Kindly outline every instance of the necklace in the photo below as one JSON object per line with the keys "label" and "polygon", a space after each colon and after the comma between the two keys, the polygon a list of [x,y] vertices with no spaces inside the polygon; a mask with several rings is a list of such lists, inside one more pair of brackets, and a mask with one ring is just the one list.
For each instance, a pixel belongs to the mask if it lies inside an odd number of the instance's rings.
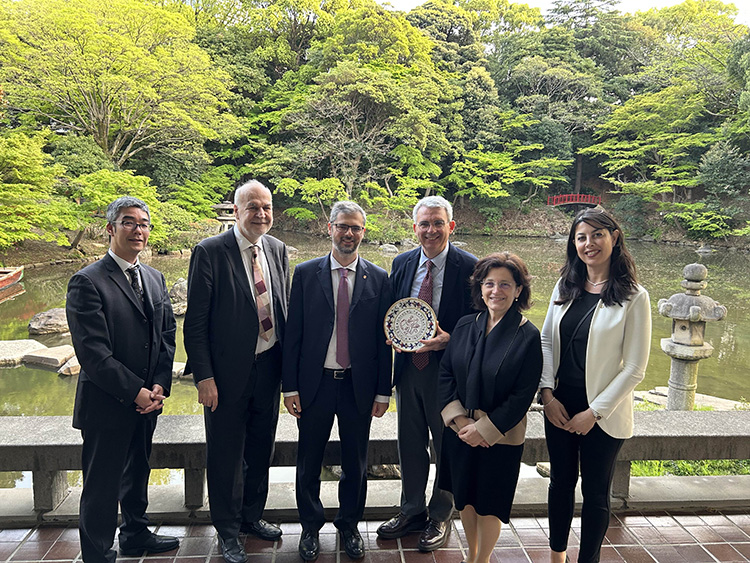
{"label": "necklace", "polygon": [[608,281],[608,279],[598,282],[592,282],[587,276],[587,282],[592,286],[596,288],[597,287],[604,284]]}

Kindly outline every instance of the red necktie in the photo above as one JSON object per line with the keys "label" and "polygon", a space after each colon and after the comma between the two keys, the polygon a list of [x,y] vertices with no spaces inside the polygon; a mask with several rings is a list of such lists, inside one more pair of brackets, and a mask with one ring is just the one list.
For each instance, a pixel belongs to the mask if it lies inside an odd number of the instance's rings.
{"label": "red necktie", "polygon": [[[432,307],[433,293],[433,280],[431,271],[434,264],[429,259],[426,262],[427,271],[420,287],[418,298],[424,300]],[[422,353],[412,353],[412,360],[415,366],[418,370],[422,370],[428,365],[430,357],[430,352],[426,352]]]}
{"label": "red necktie", "polygon": [[336,321],[336,361],[344,369],[348,368],[350,364],[350,359],[348,343],[348,332],[349,310],[350,305],[347,274],[348,268],[339,268],[340,276],[337,294]]}

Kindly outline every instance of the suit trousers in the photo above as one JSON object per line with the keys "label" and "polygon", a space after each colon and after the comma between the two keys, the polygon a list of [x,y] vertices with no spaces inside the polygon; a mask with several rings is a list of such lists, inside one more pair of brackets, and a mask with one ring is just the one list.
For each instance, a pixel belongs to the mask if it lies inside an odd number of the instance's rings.
{"label": "suit trousers", "polygon": [[320,499],[320,477],[326,445],[329,439],[335,416],[337,420],[340,441],[342,474],[338,484],[339,500],[339,509],[333,524],[339,529],[355,529],[362,517],[365,505],[367,486],[367,457],[371,417],[371,410],[363,414],[358,411],[350,375],[340,381],[324,373],[316,395],[311,404],[302,411],[298,424],[299,433],[296,476],[296,496],[300,521],[304,531],[319,531],[325,523],[324,509]]}
{"label": "suit trousers", "polygon": [[[553,426],[545,417],[545,435],[550,458],[550,483],[548,493],[548,509],[551,549],[558,552],[566,551],[570,528],[574,512],[576,484],[578,480],[580,462],[581,490],[583,499],[581,517],[581,530],[578,563],[597,563],[600,558],[600,550],[609,524],[610,514],[610,492],[617,455],[625,440],[611,437],[596,424],[584,437]],[[585,389],[560,385],[553,394],[562,403],[570,417],[588,408]]]}
{"label": "suit trousers", "polygon": [[[415,517],[429,510],[429,517],[442,522],[448,520],[452,515],[454,507],[452,494],[438,487],[440,468],[440,455],[444,426],[437,399],[439,363],[436,359],[435,354],[431,354],[429,364],[422,370],[417,370],[409,356],[396,389],[396,398],[398,422],[398,447],[402,486],[401,503],[401,512],[409,517]],[[431,448],[434,453],[436,472],[429,505],[426,502],[426,492],[431,460]]]}
{"label": "suit trousers", "polygon": [[[270,350],[263,354],[250,366],[245,387],[240,397],[219,397],[219,405],[213,413],[208,407],[204,409],[207,445],[207,476],[211,519],[219,535],[224,539],[237,538],[242,522],[254,522],[262,517],[268,494],[269,469],[273,456],[280,401],[280,381],[281,347],[278,343]],[[246,368],[238,365],[238,372]]]}
{"label": "suit trousers", "polygon": [[146,525],[150,524],[145,513],[148,504],[147,491],[150,472],[149,460],[157,416],[137,415],[134,410],[133,416],[125,417],[118,425],[110,427],[93,427],[82,430],[83,444],[82,452],[83,488],[81,493],[79,527],[82,557],[85,563],[114,563],[117,553],[112,549],[118,516],[118,500],[121,508],[123,521],[120,527],[119,540],[121,546],[126,544],[137,545],[145,540],[150,533]]}

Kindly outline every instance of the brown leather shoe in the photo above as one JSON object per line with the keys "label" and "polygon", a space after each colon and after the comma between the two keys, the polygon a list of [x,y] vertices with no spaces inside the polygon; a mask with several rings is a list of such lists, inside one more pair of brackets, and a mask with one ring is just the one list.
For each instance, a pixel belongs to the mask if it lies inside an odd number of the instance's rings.
{"label": "brown leather shoe", "polygon": [[430,552],[436,550],[445,545],[449,535],[450,529],[450,522],[442,522],[430,519],[422,532],[418,541],[418,549],[423,552]]}
{"label": "brown leather shoe", "polygon": [[385,522],[378,527],[377,533],[380,538],[387,539],[395,539],[400,538],[411,532],[418,532],[424,529],[427,519],[425,513],[412,517],[408,517],[400,512],[398,515]]}

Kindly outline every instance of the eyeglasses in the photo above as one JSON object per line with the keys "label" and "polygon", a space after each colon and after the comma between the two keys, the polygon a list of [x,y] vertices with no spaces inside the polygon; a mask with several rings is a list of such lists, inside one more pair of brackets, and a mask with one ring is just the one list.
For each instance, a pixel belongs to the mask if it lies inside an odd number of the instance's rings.
{"label": "eyeglasses", "polygon": [[495,289],[496,287],[503,291],[507,291],[513,288],[515,285],[507,282],[496,283],[493,281],[484,281],[481,285],[486,289],[491,291]]}
{"label": "eyeglasses", "polygon": [[446,221],[438,220],[431,223],[428,221],[423,221],[418,223],[417,226],[420,230],[428,230],[431,225],[434,229],[438,230],[443,229],[446,225]]}
{"label": "eyeglasses", "polygon": [[341,223],[334,223],[333,225],[338,233],[343,234],[350,230],[354,234],[359,234],[364,231],[364,227],[356,225],[349,225]]}
{"label": "eyeglasses", "polygon": [[121,221],[113,221],[113,223],[121,225],[124,230],[129,231],[135,231],[136,228],[140,228],[143,232],[148,232],[152,229],[152,225],[149,223],[137,223],[131,220],[125,220]]}

